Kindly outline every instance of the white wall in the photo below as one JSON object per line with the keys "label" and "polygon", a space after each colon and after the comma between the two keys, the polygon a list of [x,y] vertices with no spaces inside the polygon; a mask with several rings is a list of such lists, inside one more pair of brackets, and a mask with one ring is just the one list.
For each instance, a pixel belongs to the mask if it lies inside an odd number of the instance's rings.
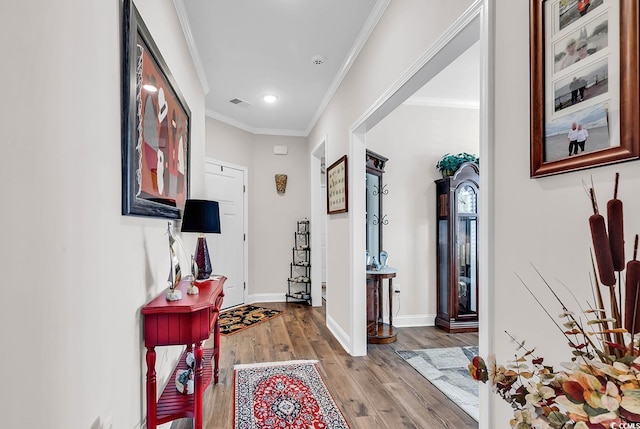
{"label": "white wall", "polygon": [[253,143],[255,135],[207,116],[205,119],[206,129],[206,140],[205,149],[207,157],[246,167],[249,168],[253,166]]}
{"label": "white wall", "polygon": [[[310,216],[309,177],[306,138],[257,135],[254,141],[254,165],[251,173],[250,218],[251,238],[250,247],[250,275],[251,287],[248,294],[261,301],[260,295],[278,293],[281,299],[286,290],[289,273],[289,265],[292,261],[292,252],[296,222]],[[275,190],[275,174],[287,174],[288,178],[286,192],[280,196]],[[273,145],[284,145],[288,147],[288,156],[273,155]]]}
{"label": "white wall", "polygon": [[[144,350],[142,341],[140,307],[164,288],[169,266],[165,220],[121,216],[120,63],[120,1],[92,2],[68,0],[61,2],[4,2],[0,14],[0,48],[5,66],[2,75],[5,85],[0,113],[2,119],[4,168],[0,174],[5,187],[3,192],[1,269],[3,274],[3,307],[0,313],[2,353],[0,359],[3,375],[0,426],[20,428],[96,428],[110,416],[114,428],[137,428],[145,412],[144,377]],[[196,161],[204,155],[204,100],[171,0],[139,0],[140,10],[192,112],[192,190],[196,195],[203,187],[203,167]],[[158,350],[158,372],[160,385],[167,379],[178,350]]]}
{"label": "white wall", "polygon": [[[207,118],[206,152],[208,157],[218,160],[233,163],[247,167],[249,176],[248,196],[249,232],[248,230],[249,258],[248,300],[252,302],[271,300],[283,300],[286,290],[296,221],[309,217],[309,180],[306,138],[282,136],[255,135],[223,123],[215,119]],[[288,178],[286,192],[282,195],[277,193],[275,187],[275,174],[287,174]],[[273,145],[288,146],[288,155],[273,155]]]}
{"label": "white wall", "polygon": [[[330,165],[349,151],[349,127],[398,79],[471,4],[472,0],[459,0],[443,2],[436,0],[405,0],[391,3],[343,82],[309,136],[310,147],[327,135],[328,139],[326,163]],[[350,295],[350,280],[349,218],[359,213],[347,213],[328,217],[328,264],[327,295],[327,318],[334,321],[348,336],[351,331],[350,310],[352,305]]]}
{"label": "white wall", "polygon": [[400,271],[392,283],[402,291],[399,296],[394,297],[394,325],[400,326],[433,325],[436,314],[436,235],[435,180],[442,177],[435,165],[443,154],[465,152],[479,154],[479,110],[473,109],[401,105],[366,134],[367,148],[388,158],[382,182],[387,185],[388,194],[383,196],[383,211],[389,223],[383,227],[383,247],[389,254],[389,264]]}
{"label": "white wall", "polygon": [[[598,195],[601,209],[612,195],[615,172],[621,172],[619,198],[624,202],[627,255],[631,254],[634,234],[640,232],[640,200],[636,198],[640,183],[640,169],[637,161],[624,163],[538,179],[529,179],[529,105],[529,60],[528,49],[521,49],[529,43],[528,25],[529,21],[528,3],[508,0],[496,0],[495,79],[497,83],[495,91],[495,206],[500,209],[495,211],[495,282],[494,291],[495,325],[493,331],[497,358],[504,362],[514,355],[514,347],[504,333],[505,327],[514,335],[536,349],[536,354],[545,357],[545,362],[556,364],[569,359],[569,349],[562,335],[519,283],[514,274],[518,273],[536,292],[553,315],[560,314],[560,309],[536,278],[530,263],[536,264],[546,278],[557,284],[556,280],[564,282],[583,303],[583,297],[591,297],[589,277],[590,267],[589,251],[590,243],[588,216],[592,213],[589,201],[583,190],[583,181],[588,183],[593,179]],[[511,414],[509,408],[498,400],[493,412],[495,424],[488,427],[505,427]],[[574,309],[573,301],[568,299]]]}

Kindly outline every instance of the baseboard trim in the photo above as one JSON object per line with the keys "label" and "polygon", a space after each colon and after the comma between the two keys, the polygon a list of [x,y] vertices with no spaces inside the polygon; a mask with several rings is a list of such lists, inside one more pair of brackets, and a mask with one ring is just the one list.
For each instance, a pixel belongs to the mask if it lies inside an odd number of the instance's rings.
{"label": "baseboard trim", "polygon": [[[396,327],[418,327],[435,326],[435,322],[436,314],[427,314],[425,315],[409,315],[395,316],[393,319],[393,325]],[[387,316],[384,319],[385,324],[389,322]]]}
{"label": "baseboard trim", "polygon": [[[435,326],[436,314],[423,314],[421,315],[407,315],[395,316],[393,319],[393,325],[396,327],[420,327]],[[326,315],[326,326],[346,351],[350,354],[350,347],[347,345],[351,344],[349,335],[337,324],[333,318],[328,315]],[[252,304],[262,302],[286,302],[286,295],[282,293],[266,293],[258,294],[248,295],[246,304]],[[383,321],[388,324],[388,317],[385,317]]]}
{"label": "baseboard trim", "polygon": [[266,293],[264,294],[253,294],[247,296],[247,304],[251,304],[259,302],[286,302],[286,295],[283,293]]}
{"label": "baseboard trim", "polygon": [[347,353],[351,354],[351,349],[348,345],[351,343],[350,338],[346,332],[342,329],[332,317],[327,314],[326,317],[326,325],[329,330],[341,345]]}

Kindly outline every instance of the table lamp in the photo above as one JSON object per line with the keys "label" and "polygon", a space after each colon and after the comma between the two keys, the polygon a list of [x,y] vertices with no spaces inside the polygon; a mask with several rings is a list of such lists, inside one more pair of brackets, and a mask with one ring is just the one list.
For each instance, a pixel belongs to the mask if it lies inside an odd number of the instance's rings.
{"label": "table lamp", "polygon": [[198,269],[197,279],[200,280],[209,278],[212,272],[212,267],[204,233],[221,233],[219,210],[219,205],[217,201],[212,201],[192,199],[188,199],[185,203],[181,232],[196,232],[200,234],[197,241],[195,255],[195,259]]}

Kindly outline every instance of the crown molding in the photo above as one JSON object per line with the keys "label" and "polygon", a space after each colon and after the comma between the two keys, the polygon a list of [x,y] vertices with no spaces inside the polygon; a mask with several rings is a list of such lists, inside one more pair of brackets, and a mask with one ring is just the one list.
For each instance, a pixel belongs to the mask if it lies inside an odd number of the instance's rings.
{"label": "crown molding", "polygon": [[184,4],[184,0],[174,0],[174,4],[186,41],[194,65],[204,93],[205,95],[211,90],[207,80],[205,71],[192,33],[190,27],[188,18]]}
{"label": "crown molding", "polygon": [[235,119],[210,109],[205,109],[205,116],[215,119],[219,121],[253,134],[260,135],[290,136],[295,137],[306,137],[309,135],[303,130],[277,129],[257,128]]}

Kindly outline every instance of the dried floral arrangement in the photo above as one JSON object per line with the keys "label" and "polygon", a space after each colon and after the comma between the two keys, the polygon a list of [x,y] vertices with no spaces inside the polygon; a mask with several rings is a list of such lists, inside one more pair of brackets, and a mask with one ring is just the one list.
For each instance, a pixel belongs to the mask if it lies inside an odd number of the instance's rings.
{"label": "dried floral arrangement", "polygon": [[[639,235],[635,236],[633,259],[625,263],[623,205],[617,197],[619,174],[616,174],[614,196],[607,204],[607,219],[600,215],[593,186],[587,189],[594,209],[589,221],[593,247],[592,260],[594,275],[592,283],[595,303],[587,304],[587,308],[580,308],[580,314],[570,311],[543,276],[538,273],[561,307],[560,322],[551,315],[524,282],[520,281],[552,320],[567,340],[571,354],[571,362],[562,364],[562,370],[548,364],[522,341],[517,343],[517,352],[514,360],[505,366],[497,364],[493,356],[489,357],[487,365],[482,357],[476,356],[469,365],[469,371],[474,379],[490,384],[491,389],[514,408],[514,417],[509,423],[514,429],[544,428],[565,429],[640,428],[640,335],[640,309],[638,305],[640,290],[640,262],[637,257]],[[602,296],[607,294],[609,298],[607,304]]]}

